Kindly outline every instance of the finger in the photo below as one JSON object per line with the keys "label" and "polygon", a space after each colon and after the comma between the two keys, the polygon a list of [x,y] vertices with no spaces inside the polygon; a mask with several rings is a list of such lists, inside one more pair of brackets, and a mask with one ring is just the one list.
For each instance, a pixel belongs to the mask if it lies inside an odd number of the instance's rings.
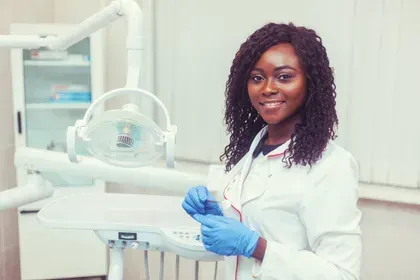
{"label": "finger", "polygon": [[207,214],[206,217],[208,221],[206,224],[207,225],[211,227],[220,227],[221,224],[228,224],[230,218],[226,217],[222,215]]}
{"label": "finger", "polygon": [[203,235],[202,238],[203,242],[204,242],[209,245],[213,245],[220,241],[221,240],[219,235],[212,236],[210,237]]}
{"label": "finger", "polygon": [[204,248],[205,246],[206,251],[212,252],[211,249],[212,247],[213,246],[203,242]]}
{"label": "finger", "polygon": [[212,252],[216,254],[220,254],[219,249],[220,251],[219,241],[216,242],[211,244],[205,244],[205,249],[208,251]]}
{"label": "finger", "polygon": [[215,228],[219,227],[220,222],[214,219],[214,217],[221,217],[219,216],[212,215],[208,214],[210,215],[201,215],[199,216],[197,221],[201,223],[201,224],[206,226],[210,228]]}
{"label": "finger", "polygon": [[214,215],[223,216],[223,212],[219,209],[221,208],[206,208],[206,213],[209,214]]}
{"label": "finger", "polygon": [[194,208],[200,213],[204,214],[205,213],[204,208],[204,204],[199,201],[197,190],[193,190],[195,191],[191,194],[192,193],[187,194],[189,195],[189,199],[186,200],[188,204],[189,204]]}
{"label": "finger", "polygon": [[203,204],[205,203],[208,198],[208,191],[206,187],[201,186],[197,188],[197,191],[198,197]]}
{"label": "finger", "polygon": [[217,208],[219,207],[219,203],[214,201],[208,200],[205,201],[205,206],[211,208]]}
{"label": "finger", "polygon": [[201,224],[201,222],[203,215],[201,214],[194,214],[193,217],[195,220]]}
{"label": "finger", "polygon": [[195,208],[191,207],[188,203],[184,202],[183,202],[182,206],[185,211],[189,214],[191,215],[196,214],[197,214],[197,212]]}
{"label": "finger", "polygon": [[204,225],[201,226],[201,231],[202,235],[204,235],[208,237],[210,237],[214,235],[214,230]]}
{"label": "finger", "polygon": [[203,213],[198,211],[200,211],[200,210],[193,201],[189,198],[184,200],[183,205],[184,209],[186,208],[191,210],[192,209],[193,209],[193,213]]}
{"label": "finger", "polygon": [[209,232],[205,232],[201,231],[202,238],[205,239],[203,238],[209,239],[213,237],[213,235],[210,231],[210,234]]}
{"label": "finger", "polygon": [[228,224],[230,219],[230,218],[224,216],[218,215],[207,215],[208,218],[210,218],[216,223]]}

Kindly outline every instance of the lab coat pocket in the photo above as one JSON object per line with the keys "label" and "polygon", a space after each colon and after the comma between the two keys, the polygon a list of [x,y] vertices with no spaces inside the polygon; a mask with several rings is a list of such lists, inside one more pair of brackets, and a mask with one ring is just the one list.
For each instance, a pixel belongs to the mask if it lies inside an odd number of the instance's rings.
{"label": "lab coat pocket", "polygon": [[[302,201],[305,199],[307,190],[304,181],[297,178],[294,178],[287,176],[274,176],[271,178],[266,191],[260,199],[251,205],[256,220],[258,219],[259,230],[264,233],[265,237],[273,241],[288,244],[301,244],[306,243],[306,230],[299,216]],[[277,233],[281,230],[281,234]]]}
{"label": "lab coat pocket", "polygon": [[267,182],[267,189],[264,195],[265,199],[266,197],[267,206],[276,208],[294,210],[298,211],[300,205],[306,194],[308,188],[308,184],[305,179],[300,178],[287,173],[283,173],[281,174],[276,174],[269,178]]}

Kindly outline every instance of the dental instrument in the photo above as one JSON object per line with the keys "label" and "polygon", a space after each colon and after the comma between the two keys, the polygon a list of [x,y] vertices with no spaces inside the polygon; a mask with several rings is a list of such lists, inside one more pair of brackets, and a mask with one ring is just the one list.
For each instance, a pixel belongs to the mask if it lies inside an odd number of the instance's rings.
{"label": "dental instrument", "polygon": [[[100,29],[123,17],[127,17],[127,74],[125,87],[105,93],[90,106],[82,120],[76,121],[75,125],[68,127],[67,134],[68,154],[28,148],[18,148],[15,153],[15,167],[26,169],[29,174],[27,185],[0,193],[0,211],[19,206],[53,196],[54,192],[51,184],[42,177],[43,172],[54,172],[131,185],[135,184],[145,188],[164,191],[172,191],[183,195],[192,185],[206,185],[207,177],[175,170],[175,138],[177,129],[170,121],[168,112],[163,104],[153,93],[138,88],[143,72],[143,13],[135,0],[118,0],[112,2],[101,11],[91,16],[81,23],[70,33],[44,37],[15,35],[0,36],[0,47],[33,49],[42,48],[62,51]],[[110,249],[109,280],[123,280],[123,257],[125,249],[145,250],[145,278],[150,279],[148,264],[148,250],[161,251],[161,278],[163,278],[164,251],[176,253],[176,277],[179,278],[180,257],[196,260],[195,275],[198,279],[199,261],[220,261],[224,258],[205,250],[200,237],[200,225],[182,211],[180,198],[164,196],[113,194],[86,194],[57,198],[38,212],[38,220],[46,227],[64,229],[93,230],[96,234]],[[139,97],[150,98],[165,114],[166,126],[162,128],[151,119],[140,113]],[[130,101],[119,109],[102,112],[97,111],[107,101],[122,96],[131,96]],[[77,144],[80,142],[87,145],[90,156],[83,157],[77,154]],[[164,155],[167,166],[162,168],[149,166]]]}

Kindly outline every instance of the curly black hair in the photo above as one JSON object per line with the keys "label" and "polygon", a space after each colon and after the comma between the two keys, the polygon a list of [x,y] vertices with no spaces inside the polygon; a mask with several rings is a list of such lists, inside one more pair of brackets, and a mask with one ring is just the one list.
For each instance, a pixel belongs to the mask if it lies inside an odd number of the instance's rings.
{"label": "curly black hair", "polygon": [[225,148],[220,160],[226,159],[226,171],[230,170],[249,150],[252,141],[257,134],[266,124],[251,104],[247,89],[247,84],[252,69],[263,53],[272,47],[280,43],[288,43],[292,45],[301,63],[306,76],[307,86],[307,95],[300,112],[300,120],[296,126],[286,153],[284,154],[283,161],[289,168],[293,165],[311,166],[319,160],[329,140],[336,137],[335,129],[338,124],[338,119],[335,107],[336,87],[334,80],[333,68],[329,65],[329,60],[321,39],[314,30],[292,24],[267,23],[255,32],[242,44],[233,61],[226,86],[225,114],[224,119],[230,138],[230,142]]}

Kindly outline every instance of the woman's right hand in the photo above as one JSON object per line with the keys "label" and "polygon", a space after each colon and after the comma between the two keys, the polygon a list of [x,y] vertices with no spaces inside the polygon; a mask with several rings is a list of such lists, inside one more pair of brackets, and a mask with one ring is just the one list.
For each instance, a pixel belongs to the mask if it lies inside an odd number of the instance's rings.
{"label": "woman's right hand", "polygon": [[203,186],[198,186],[190,189],[186,195],[182,204],[183,209],[191,216],[198,214],[206,215],[208,214],[224,216],[218,202],[212,202],[216,199],[209,193],[207,188]]}

